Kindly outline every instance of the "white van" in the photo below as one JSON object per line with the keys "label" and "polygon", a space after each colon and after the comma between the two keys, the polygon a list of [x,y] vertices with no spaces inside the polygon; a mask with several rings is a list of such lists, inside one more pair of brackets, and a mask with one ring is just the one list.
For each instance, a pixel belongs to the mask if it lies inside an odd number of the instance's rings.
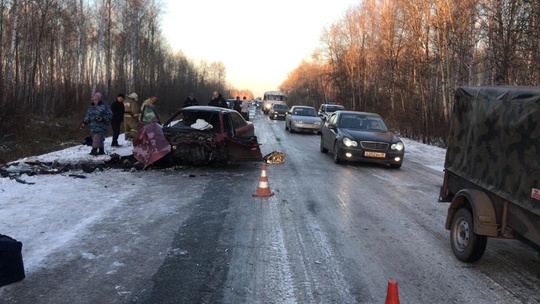
{"label": "white van", "polygon": [[268,91],[264,93],[263,100],[263,113],[267,115],[272,106],[272,104],[286,104],[287,100],[287,96],[283,92],[279,91]]}

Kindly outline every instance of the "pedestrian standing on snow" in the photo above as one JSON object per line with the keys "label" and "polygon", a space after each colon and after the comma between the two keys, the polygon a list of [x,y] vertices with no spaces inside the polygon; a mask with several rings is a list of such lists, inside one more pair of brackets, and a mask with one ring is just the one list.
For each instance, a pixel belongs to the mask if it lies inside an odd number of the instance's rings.
{"label": "pedestrian standing on snow", "polygon": [[111,121],[111,125],[113,133],[111,146],[115,147],[119,147],[118,139],[120,132],[120,127],[123,121],[125,108],[123,103],[125,98],[124,94],[121,93],[117,95],[116,101],[111,104],[112,117]]}
{"label": "pedestrian standing on snow", "polygon": [[92,149],[89,155],[101,155],[105,154],[104,149],[104,136],[107,131],[110,122],[113,114],[109,106],[102,98],[101,93],[97,92],[92,95],[91,102],[86,115],[82,123],[82,127],[89,125],[92,138]]}
{"label": "pedestrian standing on snow", "polygon": [[125,107],[124,116],[124,128],[125,140],[132,140],[137,133],[137,123],[139,120],[140,113],[140,109],[138,103],[138,95],[134,92],[126,97],[124,101],[124,109]]}

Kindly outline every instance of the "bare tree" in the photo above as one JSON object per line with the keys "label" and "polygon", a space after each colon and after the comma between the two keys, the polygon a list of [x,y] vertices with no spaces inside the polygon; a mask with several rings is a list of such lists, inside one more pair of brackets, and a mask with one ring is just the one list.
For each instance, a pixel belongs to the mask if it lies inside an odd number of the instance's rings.
{"label": "bare tree", "polygon": [[10,89],[12,81],[12,73],[14,69],[14,61],[16,48],[17,38],[17,33],[19,30],[19,22],[18,24],[20,7],[17,0],[13,0],[13,4],[12,8],[13,14],[12,13],[13,19],[13,24],[11,29],[9,53],[8,55],[5,73],[4,83],[4,87],[9,93]]}

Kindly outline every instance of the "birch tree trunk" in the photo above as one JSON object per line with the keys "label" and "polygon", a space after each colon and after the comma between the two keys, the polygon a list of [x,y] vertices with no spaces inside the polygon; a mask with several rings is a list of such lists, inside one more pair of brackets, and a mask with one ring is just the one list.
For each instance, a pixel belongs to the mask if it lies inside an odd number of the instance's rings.
{"label": "birch tree trunk", "polygon": [[106,16],[105,12],[106,6],[105,0],[104,0],[98,10],[99,12],[100,19],[98,26],[98,39],[96,49],[96,57],[95,61],[94,68],[92,83],[92,93],[96,92],[97,84],[99,81],[98,77],[101,65],[101,52],[103,43],[104,35],[104,24],[106,24],[106,19],[105,21]]}
{"label": "birch tree trunk", "polygon": [[8,92],[8,96],[10,95],[12,79],[11,79],[14,68],[14,60],[16,48],[17,38],[18,27],[19,15],[19,9],[20,7],[17,0],[13,0],[13,8],[14,12],[13,17],[13,26],[11,32],[10,49],[7,60],[6,67],[5,78],[5,82],[4,86],[6,91]]}

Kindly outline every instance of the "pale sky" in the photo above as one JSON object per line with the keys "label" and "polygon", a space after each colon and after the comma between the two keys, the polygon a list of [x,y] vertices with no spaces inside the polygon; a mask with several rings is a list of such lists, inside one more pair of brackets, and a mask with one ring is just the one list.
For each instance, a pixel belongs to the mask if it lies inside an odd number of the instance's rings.
{"label": "pale sky", "polygon": [[165,13],[162,22],[164,34],[174,51],[181,51],[189,58],[193,58],[197,64],[201,59],[210,62],[222,61],[227,68],[227,79],[234,88],[251,90],[258,97],[265,91],[276,89],[299,64],[304,59],[309,59],[312,53],[320,43],[320,38],[323,28],[343,19],[346,10],[359,4],[361,0],[324,0],[320,1],[306,0],[198,0],[191,1],[178,0],[163,0],[166,7],[162,7]]}

